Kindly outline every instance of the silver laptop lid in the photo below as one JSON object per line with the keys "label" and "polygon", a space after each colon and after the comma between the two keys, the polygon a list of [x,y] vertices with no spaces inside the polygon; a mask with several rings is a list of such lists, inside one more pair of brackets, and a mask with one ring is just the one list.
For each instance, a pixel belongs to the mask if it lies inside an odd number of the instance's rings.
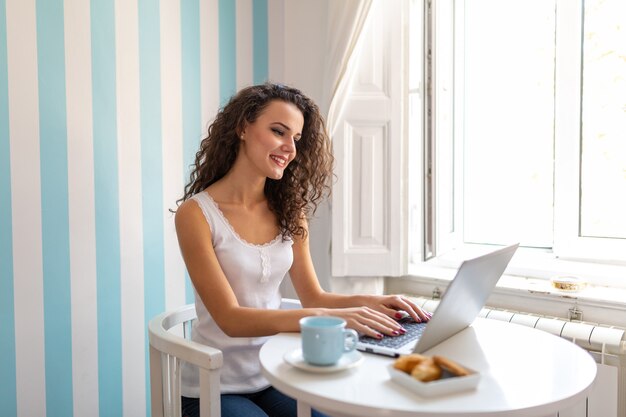
{"label": "silver laptop lid", "polygon": [[413,352],[422,353],[452,336],[471,324],[485,304],[489,296],[520,244],[514,244],[478,257],[464,261],[459,268],[455,277],[448,287],[432,317],[414,348]]}

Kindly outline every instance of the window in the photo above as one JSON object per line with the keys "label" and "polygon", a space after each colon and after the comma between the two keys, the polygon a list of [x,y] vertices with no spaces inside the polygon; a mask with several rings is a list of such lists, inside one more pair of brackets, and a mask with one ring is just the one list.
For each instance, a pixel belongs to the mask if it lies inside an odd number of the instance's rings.
{"label": "window", "polygon": [[426,27],[422,36],[409,29],[409,54],[414,54],[425,48],[426,63],[410,61],[409,78],[409,137],[414,138],[424,133],[425,147],[409,146],[410,159],[422,167],[423,186],[414,187],[410,213],[412,224],[423,224],[423,241],[412,241],[410,251],[413,260],[428,259],[471,244],[490,245],[519,241],[524,248],[569,259],[626,263],[626,42],[626,3],[621,0],[486,0],[425,2],[412,0],[409,28]]}
{"label": "window", "polygon": [[374,2],[370,28],[365,31],[362,51],[340,124],[339,133],[333,137],[338,179],[333,189],[332,276],[405,276],[433,272],[432,265],[456,265],[460,259],[485,250],[485,245],[498,245],[518,241],[522,246],[508,269],[509,274],[546,278],[555,274],[574,273],[607,285],[626,286],[626,67],[626,2],[615,0],[392,0]]}

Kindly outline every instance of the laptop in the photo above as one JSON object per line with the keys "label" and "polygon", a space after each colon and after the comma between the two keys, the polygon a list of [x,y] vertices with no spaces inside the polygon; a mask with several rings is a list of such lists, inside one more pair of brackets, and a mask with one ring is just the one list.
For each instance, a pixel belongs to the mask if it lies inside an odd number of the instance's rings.
{"label": "laptop", "polygon": [[403,327],[407,330],[406,334],[394,337],[386,336],[381,339],[377,339],[366,336],[361,336],[357,345],[357,350],[396,357],[400,355],[415,353],[422,353],[449,338],[467,327],[475,320],[517,249],[519,244],[514,244],[472,259],[463,261],[456,274],[443,296],[430,321],[426,323],[418,323],[409,317],[399,320]]}

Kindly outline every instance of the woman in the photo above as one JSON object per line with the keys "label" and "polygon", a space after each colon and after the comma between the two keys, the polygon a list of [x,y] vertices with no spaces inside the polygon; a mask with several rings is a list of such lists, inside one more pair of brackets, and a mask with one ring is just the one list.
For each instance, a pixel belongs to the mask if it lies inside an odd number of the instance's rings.
{"label": "woman", "polygon": [[[402,334],[405,330],[393,319],[402,317],[401,309],[418,321],[428,320],[428,315],[408,299],[399,296],[341,295],[325,292],[318,283],[309,251],[307,221],[329,189],[332,166],[331,146],[318,107],[298,89],[268,83],[243,89],[218,113],[196,155],[195,166],[178,207],[175,221],[180,248],[195,290],[198,319],[193,328],[193,339],[222,350],[225,359],[221,374],[222,415],[296,416],[295,401],[272,388],[261,375],[258,352],[266,337],[281,332],[299,331],[299,318],[315,315],[331,315],[345,318],[348,327],[371,337]],[[198,381],[192,369],[185,369],[183,376],[183,415],[194,415],[198,409]],[[279,286],[287,271],[303,307],[297,310],[278,310],[281,298]]]}

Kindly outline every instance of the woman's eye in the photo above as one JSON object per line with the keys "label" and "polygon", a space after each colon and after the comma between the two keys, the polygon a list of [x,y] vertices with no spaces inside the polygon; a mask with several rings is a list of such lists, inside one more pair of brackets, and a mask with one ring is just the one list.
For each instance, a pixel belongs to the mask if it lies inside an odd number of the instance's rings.
{"label": "woman's eye", "polygon": [[272,129],[272,131],[276,134],[280,136],[283,136],[284,132],[279,129]]}

